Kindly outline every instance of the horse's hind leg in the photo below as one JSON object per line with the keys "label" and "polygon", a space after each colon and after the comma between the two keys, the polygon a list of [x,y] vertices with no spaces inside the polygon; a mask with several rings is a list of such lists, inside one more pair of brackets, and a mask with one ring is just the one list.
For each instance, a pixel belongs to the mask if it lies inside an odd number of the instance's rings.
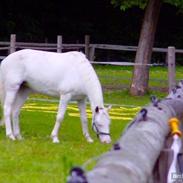
{"label": "horse's hind leg", "polygon": [[3,111],[4,118],[6,129],[6,136],[13,140],[15,140],[15,138],[12,130],[11,119],[12,106],[14,102],[17,92],[19,88],[19,85],[17,84],[12,87],[7,88],[5,94],[6,94],[4,102]]}
{"label": "horse's hind leg", "polygon": [[79,100],[78,102],[78,106],[80,111],[80,115],[82,124],[82,128],[83,134],[88,142],[92,143],[93,141],[93,140],[90,136],[88,130],[88,124],[86,110],[86,105],[85,100]]}
{"label": "horse's hind leg", "polygon": [[21,87],[17,93],[16,98],[13,104],[12,113],[12,119],[13,127],[13,131],[15,138],[19,139],[20,140],[22,139],[21,132],[20,134],[19,120],[19,116],[20,110],[28,96],[31,92],[32,91],[28,88],[23,87],[22,89]]}
{"label": "horse's hind leg", "polygon": [[67,106],[68,103],[71,98],[71,95],[69,94],[65,94],[67,95],[62,95],[60,98],[58,110],[56,118],[56,121],[53,129],[51,135],[51,137],[53,141],[53,143],[59,143],[58,134],[59,129],[62,121],[63,121],[64,116]]}

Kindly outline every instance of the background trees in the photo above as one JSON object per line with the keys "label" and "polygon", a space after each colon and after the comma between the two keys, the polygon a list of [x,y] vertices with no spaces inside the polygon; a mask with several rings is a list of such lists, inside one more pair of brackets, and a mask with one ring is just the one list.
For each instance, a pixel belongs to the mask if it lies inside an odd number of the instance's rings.
{"label": "background trees", "polygon": [[152,49],[154,44],[154,40],[156,31],[157,24],[158,22],[161,5],[164,2],[166,2],[174,5],[178,7],[183,8],[183,1],[181,0],[175,0],[177,1],[171,0],[140,0],[142,1],[134,0],[129,2],[125,0],[112,0],[112,3],[120,6],[120,8],[124,10],[133,6],[138,6],[141,8],[147,7],[146,8],[144,17],[141,31],[138,45],[138,49],[136,55],[135,61],[136,65],[135,64],[133,75],[131,87],[130,92],[134,95],[144,95],[147,91],[148,89],[149,71],[147,64],[151,62],[150,61],[152,53]]}
{"label": "background trees", "polygon": [[[101,43],[108,43],[130,45],[138,45],[139,35],[144,14],[144,10],[139,8],[139,6],[134,6],[121,12],[120,8],[111,4],[111,0],[99,0],[101,1],[94,0],[90,1],[80,0],[74,1],[61,0],[63,1],[57,0],[52,1],[50,0],[26,0],[26,2],[22,0],[17,1],[15,0],[2,0],[0,8],[0,40],[8,40],[10,33],[16,33],[19,40],[26,41],[44,41],[45,37],[50,42],[55,42],[55,38],[57,34],[62,34],[66,42],[71,41],[73,42],[77,40],[83,41],[83,34],[91,34],[91,41]],[[170,44],[175,45],[181,49],[183,42],[182,34],[183,30],[183,16],[177,12],[177,8],[163,2],[160,14],[160,18],[155,42],[155,46],[166,47]],[[129,4],[135,1],[125,1]]]}
{"label": "background trees", "polygon": [[[55,42],[56,34],[61,34],[64,38],[64,42],[83,42],[83,38],[85,34],[91,34],[91,42],[100,43],[131,45],[138,45],[139,40],[139,48],[136,57],[135,62],[145,66],[135,66],[134,75],[131,87],[131,93],[135,95],[143,95],[148,89],[148,69],[144,64],[150,63],[152,50],[152,46],[161,47],[167,47],[171,45],[176,46],[176,48],[183,48],[183,14],[179,13],[183,10],[183,0],[149,0],[130,0],[99,0],[101,1],[94,0],[90,1],[80,0],[75,1],[59,0],[40,0],[38,1],[34,0],[20,1],[12,0],[2,0],[0,8],[0,40],[8,40],[11,33],[16,33],[19,41],[41,41]],[[158,17],[159,11],[157,7],[160,9],[160,4],[162,4],[158,21]],[[147,4],[151,5],[156,8],[147,8]],[[152,12],[157,16],[151,16],[151,20],[149,19]],[[145,9],[147,10],[144,19],[143,18]],[[147,24],[142,25],[143,19]],[[151,2],[158,3],[153,6]]]}

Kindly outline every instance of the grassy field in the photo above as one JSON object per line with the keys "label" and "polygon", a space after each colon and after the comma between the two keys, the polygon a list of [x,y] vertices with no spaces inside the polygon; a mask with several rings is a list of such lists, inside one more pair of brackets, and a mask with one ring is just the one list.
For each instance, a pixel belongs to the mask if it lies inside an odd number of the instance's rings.
{"label": "grassy field", "polygon": [[[4,129],[1,128],[0,135],[0,149],[1,153],[0,162],[0,183],[24,183],[33,182],[37,183],[42,182],[51,183],[64,182],[70,168],[74,165],[81,165],[90,158],[97,156],[111,148],[111,145],[100,144],[94,133],[90,130],[90,132],[95,141],[93,144],[87,143],[82,135],[78,111],[75,104],[70,104],[59,135],[61,141],[60,144],[53,144],[49,136],[53,127],[57,106],[56,102],[48,102],[29,100],[23,107],[21,115],[21,128],[24,139],[25,140],[13,142],[5,138]],[[140,108],[138,107],[120,107],[114,106],[110,113],[112,121],[111,127],[111,131],[113,142],[115,142],[120,135],[129,120],[130,121]],[[91,121],[90,117],[91,113],[88,107],[89,122]],[[90,122],[88,127],[92,127]]]}
{"label": "grassy field", "polygon": [[[156,95],[159,97],[164,97],[167,93],[155,92],[153,91],[142,97],[133,97],[129,95],[128,90],[106,90],[104,96],[106,103],[118,104],[120,105],[114,105],[110,113],[112,121],[111,125],[112,143],[108,145],[99,143],[98,139],[91,129],[91,112],[88,105],[88,111],[90,133],[94,140],[95,140],[93,144],[87,143],[82,135],[78,110],[75,104],[70,104],[61,128],[59,136],[61,142],[58,144],[53,144],[49,136],[53,127],[58,103],[57,101],[46,101],[34,100],[41,97],[47,100],[47,97],[38,95],[33,95],[26,103],[22,109],[21,114],[21,129],[24,140],[13,142],[5,138],[5,129],[1,126],[0,131],[0,183],[64,183],[71,167],[78,165],[83,165],[88,160],[93,157],[95,157],[105,152],[111,148],[113,143],[118,139],[127,123],[130,122],[143,105],[149,104],[149,95]],[[132,68],[121,67],[97,66],[95,69],[100,77],[102,84],[109,83],[120,83],[119,77],[127,78],[131,78]],[[166,68],[152,68],[150,75],[155,78],[166,80]],[[183,78],[181,71],[182,68],[177,68],[177,79]],[[87,171],[95,164],[93,163],[87,166]],[[126,79],[128,85],[131,79]],[[113,80],[117,77],[116,81]]]}

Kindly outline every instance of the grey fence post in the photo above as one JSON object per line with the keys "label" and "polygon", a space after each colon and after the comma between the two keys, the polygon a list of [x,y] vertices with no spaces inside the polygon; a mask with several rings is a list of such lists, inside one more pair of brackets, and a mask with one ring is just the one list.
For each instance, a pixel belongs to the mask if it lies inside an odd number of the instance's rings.
{"label": "grey fence post", "polygon": [[174,86],[175,88],[176,83],[175,78],[175,47],[170,46],[169,48],[168,46],[168,57],[167,55],[168,63],[168,80],[169,92],[171,91]]}
{"label": "grey fence post", "polygon": [[90,40],[90,36],[89,35],[85,35],[85,54],[88,59],[89,59],[89,50]]}
{"label": "grey fence post", "polygon": [[10,49],[9,50],[10,54],[16,51],[16,46],[15,48],[16,40],[16,34],[11,34],[10,37]]}
{"label": "grey fence post", "polygon": [[91,46],[89,49],[89,59],[90,61],[94,61],[95,57],[94,59],[95,55],[95,46]]}
{"label": "grey fence post", "polygon": [[57,37],[57,52],[60,53],[62,52],[62,37],[63,36],[59,35]]}

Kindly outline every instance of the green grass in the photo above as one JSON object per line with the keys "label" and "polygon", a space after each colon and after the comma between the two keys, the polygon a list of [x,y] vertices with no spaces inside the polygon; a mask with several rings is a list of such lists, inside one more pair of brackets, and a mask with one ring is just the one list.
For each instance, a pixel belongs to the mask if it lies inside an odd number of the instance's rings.
{"label": "green grass", "polygon": [[[92,144],[87,143],[82,134],[79,116],[77,118],[78,112],[75,104],[70,104],[63,123],[59,136],[61,141],[60,144],[53,144],[49,136],[53,127],[57,107],[57,103],[47,102],[37,102],[31,100],[27,102],[22,110],[21,117],[21,129],[24,140],[13,142],[5,138],[4,129],[1,128],[0,135],[0,149],[1,153],[0,160],[0,183],[33,183],[37,183],[41,182],[50,183],[65,182],[66,177],[71,167],[77,165],[81,165],[91,158],[97,156],[111,148],[111,145],[108,145],[99,143],[94,133],[90,128],[90,132],[95,142]],[[111,129],[113,143],[117,140],[128,121],[132,119],[139,109],[140,108],[126,108],[114,107],[111,111],[112,122]],[[89,128],[91,126],[91,122],[89,122]],[[90,110],[88,114],[90,117]]]}
{"label": "green grass", "polygon": [[[129,66],[113,66],[105,65],[99,66],[101,65],[95,65],[95,68],[100,79],[104,86],[120,86],[120,85],[129,87],[131,83],[131,80],[133,71],[133,67]],[[154,87],[167,88],[168,84],[168,69],[166,66],[160,67],[161,66],[157,66],[155,67],[150,67],[149,82],[149,87]],[[182,73],[183,67],[179,66],[180,67],[176,67],[176,79],[177,81],[183,78],[183,71]]]}
{"label": "green grass", "polygon": [[[59,144],[53,144],[49,136],[53,128],[58,102],[52,102],[28,100],[22,109],[20,118],[21,124],[21,131],[24,138],[22,141],[18,141],[12,142],[5,137],[5,129],[1,127],[0,132],[0,183],[64,183],[71,167],[79,165],[79,166],[83,165],[86,161],[103,153],[110,149],[111,149],[113,143],[118,139],[127,123],[130,122],[139,110],[141,106],[148,104],[150,95],[156,95],[161,98],[167,94],[165,93],[151,91],[146,95],[142,97],[134,97],[130,96],[128,90],[106,90],[104,94],[105,103],[119,104],[124,106],[113,106],[110,114],[112,121],[111,125],[112,143],[108,145],[100,143],[91,128],[91,121],[89,107],[88,108],[89,124],[90,134],[94,140],[94,144],[87,143],[82,134],[80,121],[78,111],[75,104],[70,104],[66,114],[59,134],[60,142]],[[121,67],[97,66],[96,70],[101,80],[102,84],[108,83],[117,84],[123,81],[119,78],[129,78],[124,81],[129,84],[132,73],[132,67]],[[156,78],[166,80],[166,76],[167,72],[165,68],[156,67],[158,68],[153,68],[150,74],[152,78]],[[182,68],[177,68],[177,78],[179,79],[183,78],[182,71],[181,73]],[[50,97],[37,95],[34,95],[30,98],[46,98],[50,99]],[[92,163],[87,166],[87,170],[91,169],[95,163]]]}

